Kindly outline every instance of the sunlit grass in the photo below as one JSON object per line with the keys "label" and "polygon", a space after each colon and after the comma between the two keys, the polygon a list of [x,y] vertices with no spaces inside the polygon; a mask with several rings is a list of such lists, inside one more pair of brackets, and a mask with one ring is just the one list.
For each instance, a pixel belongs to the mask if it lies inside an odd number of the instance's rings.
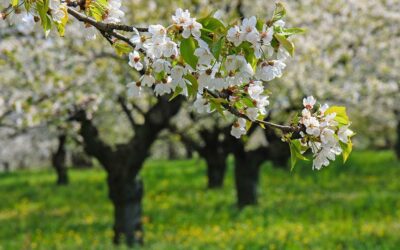
{"label": "sunlit grass", "polygon": [[[273,168],[268,164],[263,165],[260,186],[260,198],[258,207],[249,207],[240,212],[236,209],[231,167],[226,178],[225,186],[222,190],[206,191],[205,163],[197,160],[177,161],[151,161],[147,163],[142,174],[145,182],[144,212],[146,249],[397,249],[400,245],[400,163],[396,161],[391,152],[355,152],[345,166],[339,163],[317,172],[305,165],[299,166],[292,172]],[[0,249],[111,249],[112,206],[107,198],[107,188],[105,182],[105,173],[100,169],[74,171],[70,172],[71,185],[64,187],[54,186],[55,176],[51,170],[33,171],[24,171],[0,175]]]}

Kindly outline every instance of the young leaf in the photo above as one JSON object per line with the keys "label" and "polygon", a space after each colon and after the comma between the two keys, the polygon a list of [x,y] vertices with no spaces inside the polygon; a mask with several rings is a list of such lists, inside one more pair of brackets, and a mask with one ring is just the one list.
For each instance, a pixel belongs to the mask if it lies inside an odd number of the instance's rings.
{"label": "young leaf", "polygon": [[18,6],[19,2],[19,0],[12,0],[11,3],[12,7],[14,7]]}
{"label": "young leaf", "polygon": [[252,100],[248,97],[244,97],[241,99],[244,104],[248,107],[255,107],[255,106]]}
{"label": "young leaf", "polygon": [[279,34],[274,34],[274,36],[279,42],[289,53],[292,57],[294,54],[294,44],[290,41],[283,35]]}
{"label": "young leaf", "polygon": [[347,125],[349,123],[349,119],[346,113],[346,108],[342,106],[332,106],[325,111],[325,115],[331,114],[332,113],[336,113],[334,120],[343,125]]}
{"label": "young leaf", "polygon": [[42,1],[38,1],[36,5],[37,11],[39,15],[41,21],[41,25],[44,31],[46,36],[48,35],[51,29],[51,19],[48,15],[47,13],[49,8],[49,1],[47,0],[40,0]]}
{"label": "young leaf", "polygon": [[202,24],[203,28],[211,31],[214,32],[220,29],[224,30],[226,29],[223,23],[219,20],[213,17],[209,16],[205,18],[203,18],[198,20],[198,22]]}
{"label": "young leaf", "polygon": [[290,150],[291,157],[290,155],[291,163],[291,171],[293,170],[297,162],[297,159],[295,151],[295,146],[291,143],[289,144]]}
{"label": "young leaf", "polygon": [[307,159],[302,153],[301,154],[302,148],[300,140],[296,139],[295,140],[291,140],[289,144],[290,148],[291,158],[291,169],[292,171],[294,167],[297,162],[298,159],[305,161],[309,161],[308,157]]}
{"label": "young leaf", "polygon": [[285,7],[282,2],[277,2],[276,5],[273,15],[272,22],[274,22],[281,19],[286,15],[286,11]]}
{"label": "young leaf", "polygon": [[188,92],[189,97],[196,97],[198,90],[198,82],[196,78],[193,75],[189,74],[187,75],[185,75],[184,78],[188,80],[192,84],[187,84]]}
{"label": "young leaf", "polygon": [[223,37],[220,39],[215,43],[213,45],[211,48],[211,51],[216,59],[218,59],[221,53],[222,48],[225,41],[225,38]]}
{"label": "young leaf", "polygon": [[279,35],[289,36],[297,34],[301,34],[306,32],[306,30],[301,28],[287,28],[282,30],[284,31],[279,33],[281,34]]}
{"label": "young leaf", "polygon": [[300,140],[296,139],[298,140],[293,140],[291,141],[294,146],[295,152],[296,155],[298,159],[305,161],[309,161],[309,159],[304,156],[301,152],[302,152],[302,146]]}
{"label": "young leaf", "polygon": [[114,47],[117,54],[117,55],[122,56],[125,54],[127,54],[132,50],[130,46],[126,43],[122,41],[119,40],[117,41],[113,44],[113,48]]}
{"label": "young leaf", "polygon": [[348,142],[349,143],[344,143],[340,141],[340,145],[342,149],[343,164],[344,163],[346,162],[348,158],[351,153],[352,149],[352,143],[350,139]]}
{"label": "young leaf", "polygon": [[193,37],[189,37],[188,39],[183,39],[180,45],[180,52],[185,62],[190,65],[195,70],[198,60],[197,56],[194,55],[194,52],[196,48],[196,42]]}
{"label": "young leaf", "polygon": [[170,98],[169,101],[171,101],[177,97],[181,92],[182,94],[183,89],[179,86],[177,86],[173,94]]}
{"label": "young leaf", "polygon": [[62,19],[60,23],[56,23],[57,27],[57,31],[58,30],[60,36],[63,37],[65,33],[65,25],[67,24],[68,20],[68,15],[67,10],[68,9],[64,8],[61,10],[65,13],[63,18]]}

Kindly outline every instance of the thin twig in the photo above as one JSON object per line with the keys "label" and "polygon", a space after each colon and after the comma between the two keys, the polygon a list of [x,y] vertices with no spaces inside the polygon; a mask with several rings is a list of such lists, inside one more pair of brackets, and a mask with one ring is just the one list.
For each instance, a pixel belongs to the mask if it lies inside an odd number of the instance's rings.
{"label": "thin twig", "polygon": [[[245,114],[240,112],[235,108],[226,103],[222,103],[222,106],[228,111],[232,114],[238,117],[243,118],[249,121],[251,121],[257,124],[267,126],[269,127],[278,129],[285,133],[296,132],[297,132],[301,131],[301,127],[296,125],[297,126],[292,126],[282,125],[262,120],[256,119],[257,120],[252,120]],[[218,94],[220,93],[215,93],[209,90],[204,90],[214,98],[223,98]]]}
{"label": "thin twig", "polygon": [[132,115],[131,111],[126,104],[126,102],[125,98],[121,95],[118,96],[118,101],[123,111],[127,117],[133,130],[135,130],[137,125]]}

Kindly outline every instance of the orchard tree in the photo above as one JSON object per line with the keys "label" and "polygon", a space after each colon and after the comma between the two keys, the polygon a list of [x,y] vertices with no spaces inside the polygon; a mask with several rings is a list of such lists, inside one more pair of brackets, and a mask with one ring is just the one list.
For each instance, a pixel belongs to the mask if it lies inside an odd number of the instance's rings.
{"label": "orchard tree", "polygon": [[[127,54],[129,66],[142,73],[139,80],[128,84],[128,95],[132,98],[141,99],[144,92],[150,90],[158,97],[156,103],[143,114],[143,123],[138,124],[129,118],[129,113],[123,109],[130,121],[135,133],[129,141],[113,148],[101,139],[98,131],[84,109],[76,109],[70,119],[80,123],[80,133],[84,140],[85,150],[100,161],[108,173],[109,194],[115,208],[115,243],[119,242],[120,236],[125,235],[128,243],[141,242],[141,224],[137,220],[140,213],[141,185],[136,178],[149,152],[149,148],[159,132],[167,125],[169,119],[177,113],[184,96],[191,100],[195,100],[193,104],[199,111],[207,113],[217,112],[224,117],[228,112],[235,117],[230,134],[238,139],[245,136],[254,123],[266,129],[276,129],[282,132],[282,139],[288,143],[292,156],[292,168],[298,159],[308,160],[306,152],[310,151],[314,169],[320,169],[341,153],[345,161],[351,150],[351,137],[354,133],[348,128],[350,124],[344,107],[319,105],[312,96],[303,99],[303,105],[300,115],[295,116],[286,126],[265,120],[269,103],[269,91],[266,87],[269,81],[281,77],[286,66],[286,62],[294,53],[294,45],[290,39],[294,35],[303,32],[298,28],[286,28],[283,19],[287,13],[282,3],[277,3],[271,18],[263,19],[253,16],[242,20],[225,23],[218,13],[212,13],[200,19],[193,18],[187,10],[177,9],[172,18],[171,24],[166,27],[160,24],[136,27],[120,23],[124,13],[121,9],[121,2],[117,0],[101,1],[70,1],[64,2],[56,0],[20,1],[14,0],[2,11],[1,18],[18,22],[18,16],[24,15],[23,21],[27,19],[39,22],[48,37],[55,28],[62,37],[72,18],[82,23],[88,36],[101,35],[120,55]],[[249,160],[258,162],[258,158],[250,156]],[[247,158],[243,157],[241,164],[247,164]],[[238,155],[242,154],[242,148],[237,148]],[[139,231],[139,235],[134,235],[135,231]]]}

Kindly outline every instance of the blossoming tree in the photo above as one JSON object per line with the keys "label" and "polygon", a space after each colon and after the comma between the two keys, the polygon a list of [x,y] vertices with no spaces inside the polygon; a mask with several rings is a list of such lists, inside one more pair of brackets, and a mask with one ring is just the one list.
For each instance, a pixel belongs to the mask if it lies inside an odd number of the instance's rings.
{"label": "blossoming tree", "polygon": [[[115,229],[117,243],[120,235],[124,234],[130,244],[134,242],[132,234],[137,224],[127,211],[134,209],[127,201],[138,199],[130,193],[120,192],[131,188],[128,184],[133,182],[145,158],[129,157],[130,152],[143,150],[142,156],[148,155],[149,147],[157,134],[162,128],[164,121],[176,113],[183,96],[194,101],[193,105],[200,113],[218,112],[222,117],[229,113],[235,117],[230,134],[240,140],[254,123],[265,129],[275,129],[282,132],[282,139],[288,143],[292,154],[291,161],[293,167],[298,159],[307,160],[309,150],[311,155],[314,169],[320,169],[341,153],[345,161],[352,149],[351,137],[354,133],[348,128],[350,123],[344,107],[321,105],[311,96],[303,100],[303,110],[286,126],[266,120],[270,92],[265,86],[270,81],[283,75],[287,62],[294,54],[294,46],[291,40],[291,36],[304,32],[299,28],[286,28],[283,19],[287,13],[282,3],[277,3],[271,18],[263,19],[254,16],[241,20],[225,23],[216,12],[199,19],[194,18],[187,10],[177,9],[172,18],[171,24],[166,27],[159,24],[142,27],[136,27],[119,23],[124,15],[119,0],[74,1],[44,0],[30,1],[12,0],[1,13],[1,18],[7,20],[23,15],[22,21],[32,25],[38,21],[47,37],[55,28],[63,37],[72,17],[83,24],[88,37],[92,38],[100,34],[121,55],[128,54],[128,65],[141,73],[139,80],[128,84],[128,96],[139,99],[146,88],[154,92],[155,96],[161,96],[158,103],[144,115],[147,123],[135,126],[135,134],[131,141],[115,151],[99,138],[97,129],[88,118],[84,110],[75,113],[71,118],[81,123],[81,134],[85,139],[86,150],[97,157],[107,169],[115,168],[116,158],[122,158],[127,161],[117,161],[122,164],[135,166],[115,175],[109,174],[109,182],[121,183],[121,186],[110,185],[111,200],[115,200],[117,214]],[[169,95],[170,105],[167,104],[165,95]]]}

